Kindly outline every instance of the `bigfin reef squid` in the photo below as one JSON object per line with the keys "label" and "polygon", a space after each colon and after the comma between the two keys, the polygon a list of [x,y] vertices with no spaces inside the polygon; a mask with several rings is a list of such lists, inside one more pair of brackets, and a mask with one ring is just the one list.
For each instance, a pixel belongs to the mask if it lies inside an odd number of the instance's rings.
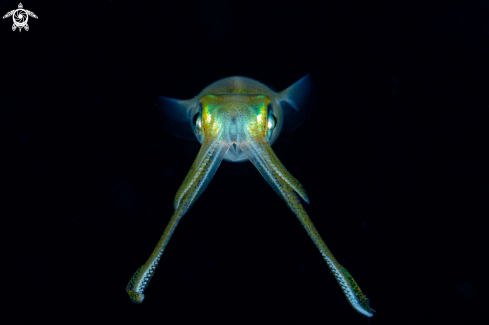
{"label": "bigfin reef squid", "polygon": [[326,245],[301,204],[299,197],[309,204],[307,193],[297,179],[289,173],[272,150],[271,146],[282,131],[291,132],[305,121],[311,114],[314,104],[314,86],[309,74],[278,94],[265,85],[253,79],[238,76],[230,77],[216,81],[204,89],[194,99],[180,100],[158,96],[159,110],[163,116],[166,129],[177,137],[193,140],[197,139],[202,145],[174,200],[174,212],[160,239],[146,263],[137,270],[127,285],[126,290],[132,302],[139,304],[144,300],[144,291],[152,278],[167,244],[181,219],[203,192],[216,172],[222,160],[233,162],[242,162],[250,160],[269,184],[282,199],[297,217],[320,252],[341,288],[347,300],[356,311],[365,316],[372,317],[374,310],[369,307],[369,300],[346,269],[339,264]]}

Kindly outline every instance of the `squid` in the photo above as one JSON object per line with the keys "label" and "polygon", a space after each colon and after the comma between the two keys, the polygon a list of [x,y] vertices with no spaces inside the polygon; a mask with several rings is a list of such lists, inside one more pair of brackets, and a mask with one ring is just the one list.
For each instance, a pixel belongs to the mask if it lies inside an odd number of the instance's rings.
{"label": "squid", "polygon": [[250,160],[269,184],[282,199],[296,216],[318,249],[340,286],[347,300],[356,311],[365,316],[372,317],[374,310],[370,308],[369,301],[350,274],[335,258],[319,234],[302,205],[299,197],[309,204],[309,200],[305,190],[296,178],[289,173],[272,150],[271,146],[282,131],[291,132],[305,121],[311,114],[314,103],[314,87],[309,74],[281,92],[275,92],[265,85],[253,79],[237,76],[225,78],[215,82],[205,88],[194,98],[187,100],[180,100],[158,96],[159,110],[163,117],[166,129],[177,137],[193,140],[197,139],[202,145],[174,200],[174,212],[160,239],[146,263],[137,270],[126,287],[126,291],[131,301],[140,304],[144,299],[144,292],[153,276],[166,247],[180,220],[196,201],[203,192],[216,172],[222,160],[233,162],[242,162]]}

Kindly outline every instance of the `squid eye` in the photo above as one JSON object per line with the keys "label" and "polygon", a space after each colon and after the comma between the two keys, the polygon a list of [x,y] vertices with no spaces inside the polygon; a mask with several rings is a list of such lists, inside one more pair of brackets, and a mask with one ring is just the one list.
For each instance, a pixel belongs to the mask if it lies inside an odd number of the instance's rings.
{"label": "squid eye", "polygon": [[199,130],[201,130],[202,126],[202,121],[201,114],[200,112],[196,114],[195,115],[193,119],[193,125]]}
{"label": "squid eye", "polygon": [[273,130],[275,128],[276,124],[276,117],[272,114],[270,113],[267,124],[267,128],[270,130]]}
{"label": "squid eye", "polygon": [[200,111],[199,113],[195,114],[193,120],[193,125],[195,129],[194,130],[198,141],[202,143],[203,135],[203,130],[202,115]]}
{"label": "squid eye", "polygon": [[276,118],[272,111],[271,105],[269,105],[267,121],[267,136],[269,140],[270,140],[272,136],[273,130],[276,126]]}
{"label": "squid eye", "polygon": [[269,104],[268,107],[267,128],[268,130],[272,130],[275,128],[276,124],[276,118],[274,114],[273,113],[273,109],[271,104]]}
{"label": "squid eye", "polygon": [[198,141],[202,143],[202,142],[204,135],[204,127],[202,119],[202,113],[203,109],[202,107],[202,103],[199,103],[199,109],[193,117],[192,122],[192,126]]}

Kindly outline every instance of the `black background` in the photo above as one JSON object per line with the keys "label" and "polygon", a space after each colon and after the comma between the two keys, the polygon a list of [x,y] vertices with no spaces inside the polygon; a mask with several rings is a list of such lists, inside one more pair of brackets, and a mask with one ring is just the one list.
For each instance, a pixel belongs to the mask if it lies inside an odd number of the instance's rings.
{"label": "black background", "polygon": [[[1,243],[2,317],[69,323],[83,319],[98,322],[202,323],[380,323],[384,324],[457,322],[463,324],[482,324],[487,317],[488,171],[489,1],[203,1],[111,1],[22,1],[24,8],[33,11],[39,18],[29,18],[30,31],[11,32],[12,18],[0,20],[0,84]],[[238,75],[254,78],[279,91],[293,83],[309,72],[317,85],[318,103],[311,118],[293,133],[281,135],[272,148],[283,163],[307,190],[311,201],[306,210],[334,255],[353,275],[377,312],[371,320],[360,316],[349,306],[333,276],[296,218],[249,162],[236,164],[223,162],[209,186],[178,226],[141,305],[131,304],[124,290],[135,270],[147,260],[173,211],[172,201],[199,149],[199,144],[176,138],[165,131],[156,111],[156,95],[188,99],[219,78]],[[1,16],[17,7],[19,1],[0,1]]]}

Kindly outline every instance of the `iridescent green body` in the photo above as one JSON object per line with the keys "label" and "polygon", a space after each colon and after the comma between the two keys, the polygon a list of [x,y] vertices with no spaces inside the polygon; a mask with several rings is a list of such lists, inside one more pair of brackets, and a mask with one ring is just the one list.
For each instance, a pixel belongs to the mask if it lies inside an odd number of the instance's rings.
{"label": "iridescent green body", "polygon": [[346,269],[338,263],[324,242],[301,204],[299,196],[309,204],[307,195],[301,184],[289,173],[272,150],[271,145],[282,130],[291,131],[308,117],[312,109],[311,94],[312,83],[308,75],[278,94],[257,81],[242,77],[234,77],[223,79],[212,84],[191,100],[176,100],[163,97],[159,98],[167,129],[179,137],[188,138],[195,137],[203,144],[191,168],[177,192],[174,202],[175,211],[157,245],[147,262],[137,270],[126,289],[132,302],[141,303],[145,297],[143,293],[152,277],[164,250],[179,221],[201,194],[212,178],[222,160],[237,162],[250,160],[262,175],[297,217],[320,252],[340,285],[348,301],[355,310],[369,318],[373,315],[368,300]]}

